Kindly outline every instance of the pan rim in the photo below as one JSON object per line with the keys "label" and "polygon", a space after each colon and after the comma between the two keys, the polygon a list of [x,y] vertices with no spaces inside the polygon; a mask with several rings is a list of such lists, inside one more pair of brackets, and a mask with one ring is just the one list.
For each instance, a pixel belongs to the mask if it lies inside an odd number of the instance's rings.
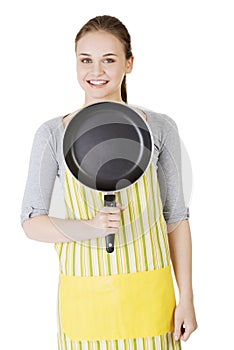
{"label": "pan rim", "polygon": [[[152,131],[147,120],[136,110],[127,103],[109,100],[104,100],[106,101],[101,101],[93,103],[88,104],[85,106],[79,109],[76,114],[72,117],[64,128],[63,133],[61,145],[62,151],[62,158],[65,169],[69,171],[70,174],[75,181],[78,182],[88,189],[96,191],[100,193],[109,194],[114,194],[127,189],[132,186],[144,176],[151,164],[153,160],[154,152],[154,139]],[[99,105],[101,104],[114,104],[124,106],[130,109],[139,116],[145,125],[150,137],[151,143],[150,157],[149,158],[148,163],[141,175],[133,182],[131,183],[127,186],[123,188],[108,191],[104,190],[96,189],[85,184],[77,179],[68,166],[64,156],[64,139],[68,128],[73,119],[82,111],[91,106],[95,105]]]}

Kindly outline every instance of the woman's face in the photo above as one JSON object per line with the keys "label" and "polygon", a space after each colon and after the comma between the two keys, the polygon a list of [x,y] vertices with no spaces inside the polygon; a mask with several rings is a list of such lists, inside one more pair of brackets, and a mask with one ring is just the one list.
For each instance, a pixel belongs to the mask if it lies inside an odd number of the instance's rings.
{"label": "woman's face", "polygon": [[125,74],[130,73],[132,69],[133,57],[127,60],[126,59],[123,45],[118,38],[108,32],[102,31],[95,31],[85,34],[77,43],[77,47],[76,51],[77,59],[77,75],[79,84],[85,92],[85,104],[93,103],[105,100],[112,100],[122,102],[121,93],[121,84]]}

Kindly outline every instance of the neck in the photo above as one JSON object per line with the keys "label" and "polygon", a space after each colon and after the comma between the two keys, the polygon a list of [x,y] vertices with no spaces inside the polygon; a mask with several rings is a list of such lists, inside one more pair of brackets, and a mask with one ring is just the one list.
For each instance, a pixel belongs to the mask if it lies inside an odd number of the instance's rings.
{"label": "neck", "polygon": [[109,101],[113,101],[122,103],[126,103],[122,100],[121,96],[112,96],[104,98],[90,98],[86,96],[85,97],[85,101],[83,107],[84,107],[88,105],[100,102]]}

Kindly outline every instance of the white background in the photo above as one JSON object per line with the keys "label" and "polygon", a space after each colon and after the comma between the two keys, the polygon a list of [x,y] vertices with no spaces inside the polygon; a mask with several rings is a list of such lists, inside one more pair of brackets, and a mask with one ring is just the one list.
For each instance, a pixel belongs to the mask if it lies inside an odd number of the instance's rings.
{"label": "white background", "polygon": [[80,107],[83,102],[83,94],[76,81],[74,38],[81,26],[89,19],[97,15],[109,14],[118,17],[127,27],[131,33],[135,65],[133,72],[128,77],[128,89],[129,103],[137,104],[169,115],[175,120],[192,165],[193,183],[191,196],[189,200],[190,212],[190,224],[193,237],[193,274],[195,303],[199,328],[184,345],[182,349],[220,349],[231,348],[233,329],[233,300],[234,290],[231,284],[233,277],[233,166],[233,93],[234,71],[233,36],[234,28],[232,2],[227,0],[217,1],[200,0],[194,1],[121,1],[80,1],[70,0],[12,1],[8,0],[0,8],[1,61],[0,70],[1,98],[1,209],[2,216],[0,254],[1,262],[0,349],[48,350],[57,349],[56,333],[57,329],[56,312],[58,272],[58,259],[52,244],[40,243],[27,239],[20,225],[20,208],[25,185],[32,142],[36,128],[46,120],[71,112]]}

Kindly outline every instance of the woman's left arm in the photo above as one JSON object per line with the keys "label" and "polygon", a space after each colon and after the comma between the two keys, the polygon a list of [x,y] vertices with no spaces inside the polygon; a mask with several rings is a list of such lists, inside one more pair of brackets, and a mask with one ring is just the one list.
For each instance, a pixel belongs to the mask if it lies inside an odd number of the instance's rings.
{"label": "woman's left arm", "polygon": [[192,274],[192,244],[190,228],[188,219],[178,222],[167,224],[169,242],[171,259],[179,291],[179,300],[175,311],[174,322],[175,320],[174,335],[176,340],[181,339],[186,341],[194,330],[197,328],[197,324],[193,301]]}

